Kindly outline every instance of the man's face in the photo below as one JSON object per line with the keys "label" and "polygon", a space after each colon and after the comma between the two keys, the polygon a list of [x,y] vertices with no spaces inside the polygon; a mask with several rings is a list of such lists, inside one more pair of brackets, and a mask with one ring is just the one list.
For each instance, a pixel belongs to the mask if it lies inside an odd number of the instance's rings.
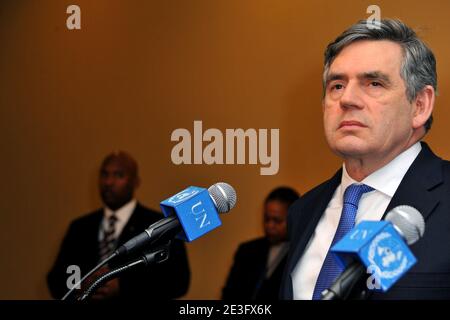
{"label": "man's face", "polygon": [[270,243],[275,244],[286,240],[287,234],[286,220],[288,209],[288,205],[277,200],[272,200],[265,203],[264,222],[264,229],[266,237],[269,239]]}
{"label": "man's face", "polygon": [[331,64],[326,83],[326,91],[323,103],[325,135],[332,150],[345,159],[369,157],[374,160],[387,158],[391,155],[400,153],[407,145],[413,133],[413,123],[414,111],[413,104],[407,100],[405,84],[400,74],[403,57],[400,45],[390,41],[373,41],[363,40],[351,44],[343,49]]}
{"label": "man's face", "polygon": [[133,198],[134,191],[137,185],[137,178],[134,172],[125,161],[118,159],[114,159],[105,163],[100,170],[99,182],[100,194],[102,199],[106,206],[113,210],[117,210],[128,202]]}

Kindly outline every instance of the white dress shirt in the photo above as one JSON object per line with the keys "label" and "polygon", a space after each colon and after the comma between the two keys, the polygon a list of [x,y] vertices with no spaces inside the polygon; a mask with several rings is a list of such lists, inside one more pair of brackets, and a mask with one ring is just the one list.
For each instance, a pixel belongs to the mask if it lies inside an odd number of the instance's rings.
{"label": "white dress shirt", "polygon": [[[137,203],[136,199],[132,199],[132,200],[114,212],[117,218],[115,226],[115,231],[114,238],[117,239],[120,235],[122,231],[129,219],[136,207]],[[104,213],[102,222],[100,225],[98,238],[100,243],[103,239],[104,233],[103,231],[108,229],[108,220],[114,213],[112,210],[105,206]]]}
{"label": "white dress shirt", "polygon": [[303,255],[299,260],[291,275],[293,283],[293,298],[297,300],[311,300],[317,279],[337,229],[339,222],[343,205],[343,197],[345,189],[350,185],[354,183],[361,184],[365,184],[373,188],[373,191],[363,194],[359,202],[357,214],[355,220],[355,225],[363,220],[380,221],[383,215],[405,174],[421,150],[421,144],[418,142],[400,154],[385,166],[372,173],[359,183],[349,176],[344,165],[343,166],[341,183],[337,188],[318,224],[306,247]]}

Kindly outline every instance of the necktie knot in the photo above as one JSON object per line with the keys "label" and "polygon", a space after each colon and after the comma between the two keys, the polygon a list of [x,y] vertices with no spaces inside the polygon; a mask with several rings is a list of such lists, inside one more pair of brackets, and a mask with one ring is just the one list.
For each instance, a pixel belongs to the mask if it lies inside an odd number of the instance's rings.
{"label": "necktie knot", "polygon": [[334,238],[332,244],[334,244],[338,241],[347,233],[354,227],[359,202],[363,194],[375,190],[371,187],[363,184],[352,184],[346,188],[344,194],[343,207],[338,227]]}
{"label": "necktie knot", "polygon": [[350,204],[358,208],[358,204],[363,194],[374,190],[373,188],[364,184],[353,184],[349,186],[345,189],[344,196],[344,205],[346,204]]}
{"label": "necktie knot", "polygon": [[115,223],[116,223],[118,219],[116,213],[113,213],[108,219],[108,224],[111,225],[115,225]]}

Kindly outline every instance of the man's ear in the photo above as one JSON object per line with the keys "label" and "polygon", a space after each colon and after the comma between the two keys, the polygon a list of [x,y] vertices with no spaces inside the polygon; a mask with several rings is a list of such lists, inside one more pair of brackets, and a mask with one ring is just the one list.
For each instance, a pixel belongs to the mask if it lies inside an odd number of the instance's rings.
{"label": "man's ear", "polygon": [[140,185],[140,181],[141,183],[139,176],[136,176],[134,180],[134,189],[137,189]]}
{"label": "man's ear", "polygon": [[432,113],[434,107],[435,97],[435,90],[431,85],[427,85],[418,93],[413,103],[414,112],[413,117],[413,121],[412,125],[414,129],[422,127],[430,117]]}

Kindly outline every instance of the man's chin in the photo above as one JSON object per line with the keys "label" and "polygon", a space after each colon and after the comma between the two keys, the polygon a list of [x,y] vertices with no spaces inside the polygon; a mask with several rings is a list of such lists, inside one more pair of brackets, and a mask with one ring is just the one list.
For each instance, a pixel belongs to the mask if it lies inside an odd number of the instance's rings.
{"label": "man's chin", "polygon": [[120,203],[118,203],[118,202],[108,198],[104,198],[102,199],[105,206],[112,210],[116,210],[121,207]]}
{"label": "man's chin", "polygon": [[361,139],[356,137],[346,137],[337,141],[329,147],[331,148],[333,152],[342,157],[357,157],[363,155],[367,153],[367,143]]}

